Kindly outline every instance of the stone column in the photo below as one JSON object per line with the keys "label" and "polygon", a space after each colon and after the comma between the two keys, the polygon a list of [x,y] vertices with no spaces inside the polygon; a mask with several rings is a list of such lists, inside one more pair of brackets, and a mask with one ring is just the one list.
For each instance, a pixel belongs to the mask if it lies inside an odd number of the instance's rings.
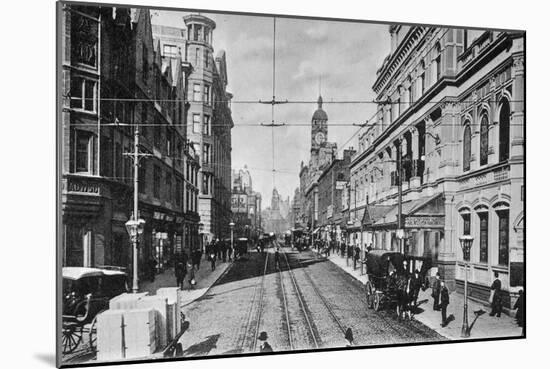
{"label": "stone column", "polygon": [[498,163],[499,149],[499,114],[498,109],[499,105],[498,103],[496,94],[494,92],[496,84],[495,81],[495,77],[493,76],[490,81],[490,102],[489,131],[488,165]]}
{"label": "stone column", "polygon": [[450,290],[455,290],[456,251],[456,247],[458,240],[457,229],[458,213],[455,207],[454,194],[446,192],[444,195],[444,212],[445,216],[444,221],[444,239],[440,240],[438,262],[438,268],[442,279],[447,283]]}

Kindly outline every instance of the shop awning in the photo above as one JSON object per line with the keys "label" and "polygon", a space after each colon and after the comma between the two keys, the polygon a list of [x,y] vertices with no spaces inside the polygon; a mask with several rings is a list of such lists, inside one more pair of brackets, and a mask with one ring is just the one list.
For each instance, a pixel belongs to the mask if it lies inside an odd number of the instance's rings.
{"label": "shop awning", "polygon": [[[404,219],[404,228],[443,228],[445,215],[444,208],[444,200],[442,192],[430,197],[404,202],[402,204],[402,215]],[[367,226],[373,228],[389,227],[394,228],[397,226],[398,204],[390,206],[392,207],[387,211],[382,208],[374,209],[372,213],[379,219],[369,217]]]}
{"label": "shop awning", "polygon": [[393,206],[391,205],[371,205],[367,206],[366,210],[362,219],[362,224],[365,226],[369,226],[373,224],[384,217],[388,212],[392,210]]}

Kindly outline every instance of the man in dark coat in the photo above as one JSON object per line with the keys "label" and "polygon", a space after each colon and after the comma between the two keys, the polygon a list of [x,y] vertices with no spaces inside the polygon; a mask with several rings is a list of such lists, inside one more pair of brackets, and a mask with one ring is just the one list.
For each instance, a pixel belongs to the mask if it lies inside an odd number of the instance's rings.
{"label": "man in dark coat", "polygon": [[440,298],[441,286],[440,276],[439,271],[436,275],[436,279],[434,281],[432,285],[432,296],[434,300],[433,306],[433,310],[435,311],[440,310],[440,306],[439,302]]}
{"label": "man in dark coat", "polygon": [[447,307],[449,304],[449,292],[447,287],[446,286],[444,281],[440,281],[440,289],[441,301],[440,305],[441,311],[442,321],[441,326],[444,327],[447,325]]}
{"label": "man in dark coat", "polygon": [[182,262],[182,260],[178,260],[175,267],[175,272],[176,280],[178,288],[183,289],[183,285],[185,277],[187,273],[186,266],[187,265]]}
{"label": "man in dark coat", "polygon": [[356,269],[356,265],[358,260],[359,260],[360,256],[360,250],[359,246],[355,246],[354,253],[354,270]]}
{"label": "man in dark coat", "polygon": [[493,292],[493,298],[491,304],[492,310],[490,314],[488,315],[492,316],[496,316],[499,317],[501,316],[502,308],[502,300],[501,289],[502,287],[498,272],[494,272],[495,279],[492,285],[491,284],[491,289]]}
{"label": "man in dark coat", "polygon": [[198,248],[194,250],[193,249],[191,258],[192,260],[193,268],[197,267],[196,268],[196,270],[200,270],[200,265],[202,254],[201,250]]}
{"label": "man in dark coat", "polygon": [[260,352],[273,352],[273,350],[269,343],[267,341],[268,337],[266,332],[264,331],[262,332],[261,332],[258,338],[258,341],[259,339],[261,343],[260,346]]}
{"label": "man in dark coat", "polygon": [[418,301],[419,292],[422,286],[422,279],[418,270],[419,269],[415,269],[414,273],[411,278],[411,293],[412,291],[411,302],[412,308],[416,308],[417,304],[418,304],[417,299]]}
{"label": "man in dark coat", "polygon": [[514,310],[518,310],[516,312],[515,319],[517,323],[520,327],[524,327],[525,323],[524,307],[525,305],[525,297],[523,289],[522,289],[520,290],[519,291],[519,295],[517,300],[514,305]]}

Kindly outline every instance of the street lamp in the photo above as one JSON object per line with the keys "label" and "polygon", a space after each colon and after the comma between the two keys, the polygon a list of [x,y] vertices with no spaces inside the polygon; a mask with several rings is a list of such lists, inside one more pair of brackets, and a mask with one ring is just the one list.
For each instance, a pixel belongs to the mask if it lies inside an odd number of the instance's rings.
{"label": "street lamp", "polygon": [[231,233],[231,248],[234,249],[234,230],[235,224],[234,222],[230,222],[229,224]]}
{"label": "street lamp", "polygon": [[351,233],[349,230],[353,225],[354,224],[350,219],[347,223],[348,227],[348,243],[346,246],[346,266],[349,266],[349,248],[351,244]]}
{"label": "street lamp", "polygon": [[470,332],[469,328],[467,311],[468,295],[467,297],[468,292],[467,288],[468,278],[468,269],[470,257],[470,251],[474,238],[469,235],[464,235],[459,238],[461,245],[463,253],[463,258],[465,263],[464,268],[464,305],[463,322],[461,332],[461,337],[466,338],[470,336]]}
{"label": "street lamp", "polygon": [[133,214],[131,219],[125,223],[126,229],[129,235],[133,245],[133,277],[132,292],[137,293],[139,289],[138,284],[138,241],[139,237],[143,234],[145,222],[142,218],[136,220],[136,216]]}

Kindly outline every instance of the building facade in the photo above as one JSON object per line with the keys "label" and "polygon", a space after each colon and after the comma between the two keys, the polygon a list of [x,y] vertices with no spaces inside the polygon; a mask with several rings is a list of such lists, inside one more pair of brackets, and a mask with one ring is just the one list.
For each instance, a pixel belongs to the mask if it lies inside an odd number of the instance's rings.
{"label": "building facade", "polygon": [[[132,264],[130,244],[124,223],[131,218],[133,210],[132,198],[134,189],[132,159],[135,130],[139,130],[139,150],[149,156],[141,159],[138,173],[139,215],[146,222],[138,260],[142,266],[153,257],[160,268],[171,261],[175,254],[195,246],[198,241],[198,214],[192,196],[185,201],[184,188],[196,189],[197,183],[193,173],[198,171],[198,159],[187,144],[185,113],[185,76],[180,58],[163,59],[152,37],[149,11],[145,9],[98,7],[64,5],[62,18],[63,32],[62,50],[63,104],[61,115],[62,137],[62,166],[63,266],[91,266],[112,265],[129,268]],[[196,226],[185,229],[186,222]]]}
{"label": "building facade", "polygon": [[189,70],[186,92],[189,97],[189,105],[186,111],[187,127],[187,135],[196,152],[199,154],[200,168],[198,181],[200,191],[198,209],[202,226],[201,231],[205,242],[218,238],[229,238],[229,224],[231,220],[231,129],[233,125],[230,106],[232,96],[226,89],[228,82],[225,52],[221,51],[215,56],[212,44],[213,32],[216,26],[215,22],[204,16],[196,14],[183,16],[183,28],[154,25],[153,30],[155,37],[159,39],[163,56],[181,55],[185,65]]}
{"label": "building facade", "polygon": [[263,231],[262,226],[261,201],[261,193],[253,191],[252,178],[246,164],[243,169],[232,171],[232,198],[231,203],[232,217],[232,221],[235,225],[234,234],[237,237],[245,237],[253,240],[257,239]]}
{"label": "building facade", "polygon": [[[506,296],[505,306],[510,306],[523,286],[524,210],[524,34],[520,32],[476,31],[449,28],[390,26],[391,51],[378,71],[373,87],[379,103],[376,119],[364,129],[360,139],[360,150],[351,163],[351,190],[358,201],[350,200],[350,217],[354,212],[361,221],[363,244],[371,244],[376,248],[399,250],[411,255],[431,259],[434,273],[438,271],[451,287],[461,290],[464,284],[464,262],[459,237],[466,234],[474,237],[471,253],[471,269],[468,282],[472,289],[471,297],[487,302],[494,272],[499,272]],[[402,216],[403,242],[398,238],[398,183],[402,183]]]}

